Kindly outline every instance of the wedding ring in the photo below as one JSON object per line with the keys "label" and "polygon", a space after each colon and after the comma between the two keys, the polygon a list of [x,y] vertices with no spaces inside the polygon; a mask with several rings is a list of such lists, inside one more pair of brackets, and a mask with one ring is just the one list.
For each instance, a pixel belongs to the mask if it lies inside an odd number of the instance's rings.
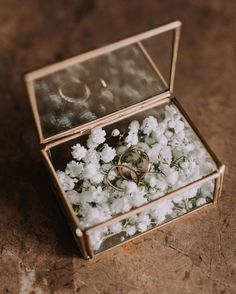
{"label": "wedding ring", "polygon": [[[121,154],[118,161],[118,165],[124,166],[123,165],[125,164],[130,167],[131,166],[127,164],[131,164],[132,169],[135,170],[135,171],[138,176],[138,182],[145,177],[145,176],[149,171],[151,166],[150,159],[148,155],[145,151],[140,148],[136,147],[131,147]],[[138,163],[134,162],[138,160],[133,160],[132,162],[132,157],[131,157],[131,161],[127,161],[128,157],[133,153],[135,153],[139,154],[138,161]],[[118,168],[120,175],[125,179],[127,179],[126,175],[124,173],[122,168]],[[143,165],[141,166],[137,166],[141,164]],[[141,163],[140,161],[141,158]]]}
{"label": "wedding ring", "polygon": [[[125,189],[118,187],[113,184],[109,178],[109,176],[110,172],[116,169],[118,170],[118,174],[122,177],[120,173],[119,169],[124,169],[129,170],[131,179],[136,183],[138,183],[139,179],[137,174],[135,170],[132,168],[126,165],[123,165],[117,164],[113,166],[108,170],[108,172],[106,178],[108,185],[112,187],[114,189],[120,192],[125,192]],[[126,179],[128,179],[127,177]]]}
{"label": "wedding ring", "polygon": [[84,83],[79,80],[71,80],[73,81],[66,82],[59,87],[58,90],[59,93],[62,98],[68,102],[73,103],[80,103],[88,99],[90,95],[90,90],[86,83]]}

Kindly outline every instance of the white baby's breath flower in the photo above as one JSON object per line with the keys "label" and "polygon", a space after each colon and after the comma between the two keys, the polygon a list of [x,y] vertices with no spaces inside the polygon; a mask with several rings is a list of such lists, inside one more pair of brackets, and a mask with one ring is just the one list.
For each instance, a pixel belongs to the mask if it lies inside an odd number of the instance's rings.
{"label": "white baby's breath flower", "polygon": [[169,130],[165,131],[165,133],[164,133],[167,138],[170,139],[173,135],[174,133],[171,131],[167,131]]}
{"label": "white baby's breath flower", "polygon": [[92,130],[91,135],[91,139],[92,139],[94,143],[99,144],[103,143],[105,140],[106,133],[105,130],[104,130],[101,128],[96,128]]}
{"label": "white baby's breath flower", "polygon": [[172,129],[174,129],[175,125],[176,125],[176,121],[174,120],[170,120],[168,123],[168,127]]}
{"label": "white baby's breath flower", "polygon": [[95,184],[99,184],[103,181],[104,177],[104,175],[102,173],[98,172],[99,173],[95,173],[97,174],[95,175],[90,179],[91,183]]}
{"label": "white baby's breath flower", "polygon": [[205,151],[201,146],[194,144],[194,150],[192,152],[192,157],[193,155],[196,159],[197,158],[202,161],[205,159],[203,159],[205,156]]}
{"label": "white baby's breath flower", "polygon": [[202,183],[201,190],[201,195],[205,197],[207,197],[208,196],[209,198],[209,194],[211,194],[214,190],[214,183],[213,181],[209,181],[207,182],[203,184]]}
{"label": "white baby's breath flower", "polygon": [[97,172],[97,165],[93,163],[90,163],[85,166],[84,174],[85,178],[89,179],[94,176]]}
{"label": "white baby's breath flower", "polygon": [[140,190],[139,189],[136,183],[132,181],[130,181],[124,180],[122,184],[122,186],[125,190],[127,193],[131,194],[136,192]]}
{"label": "white baby's breath flower", "polygon": [[165,180],[157,178],[157,176],[153,174],[150,174],[146,175],[144,179],[146,183],[148,183],[149,184],[151,188],[155,188],[154,191],[158,190],[163,191],[165,191],[167,188],[167,184]]}
{"label": "white baby's breath flower", "polygon": [[84,169],[84,175],[85,179],[87,179],[91,181],[91,183],[96,184],[97,184],[101,183],[104,177],[101,173],[98,168],[98,165],[95,163],[90,163],[86,165]]}
{"label": "white baby's breath flower", "polygon": [[161,149],[159,155],[160,161],[165,163],[170,164],[172,160],[172,155],[171,148],[169,146],[165,146],[167,147]]}
{"label": "white baby's breath flower", "polygon": [[[165,189],[165,192],[158,190],[155,191],[157,192],[150,191],[150,195],[148,195],[148,199],[149,201],[157,199],[165,195],[166,191]],[[154,190],[155,189],[157,188],[150,188]]]}
{"label": "white baby's breath flower", "polygon": [[179,119],[180,115],[180,114],[176,107],[172,105],[166,105],[165,110],[165,114],[166,120],[175,120]]}
{"label": "white baby's breath flower", "polygon": [[89,191],[90,195],[91,196],[87,197],[86,201],[88,201],[88,199],[90,199],[89,202],[100,203],[98,204],[104,203],[106,202],[109,196],[109,194],[105,191],[103,190],[101,186],[96,187],[92,186],[91,187]]}
{"label": "white baby's breath flower", "polygon": [[172,200],[167,200],[158,204],[151,209],[151,214],[153,218],[157,219],[159,224],[164,222],[165,219],[167,215],[171,214],[172,210],[174,206],[174,204],[170,201]]}
{"label": "white baby's breath flower", "polygon": [[84,218],[86,222],[86,227],[92,226],[99,223],[103,222],[111,218],[111,216],[104,210],[102,206],[94,207],[90,206],[87,210],[85,215]]}
{"label": "white baby's breath flower", "polygon": [[77,191],[73,190],[69,191],[68,190],[66,194],[71,204],[76,205],[78,205],[80,202],[80,195]]}
{"label": "white baby's breath flower", "polygon": [[116,222],[118,223],[113,223],[109,228],[111,232],[117,234],[121,232],[122,230],[122,226],[121,222]]}
{"label": "white baby's breath flower", "polygon": [[177,203],[181,203],[183,201],[187,200],[189,197],[189,191],[184,192],[180,193],[179,193],[172,198],[172,202]]}
{"label": "white baby's breath flower", "polygon": [[178,179],[178,173],[174,168],[170,168],[167,174],[166,175],[166,179],[168,183],[169,184],[173,186],[175,183],[176,185],[176,183]]}
{"label": "white baby's breath flower", "polygon": [[137,228],[139,232],[143,232],[147,230],[151,222],[151,220],[148,214],[146,213],[140,213],[140,215],[138,217],[138,221]]}
{"label": "white baby's breath flower", "polygon": [[199,198],[196,202],[196,206],[200,206],[206,204],[206,198],[200,197],[202,198]]}
{"label": "white baby's breath flower", "polygon": [[129,127],[128,127],[130,131],[134,133],[138,133],[138,132],[140,125],[138,121],[132,121],[129,125]]}
{"label": "white baby's breath flower", "polygon": [[129,197],[129,202],[132,208],[133,207],[138,207],[142,205],[147,202],[147,199],[144,197],[145,193],[145,192],[138,187],[136,183],[131,181],[128,181],[124,180],[121,186],[125,189],[126,193],[131,195],[131,197]]}
{"label": "white baby's breath flower", "polygon": [[132,208],[133,207],[138,207],[148,202],[147,198],[144,197],[145,193],[143,191],[139,190],[135,193],[131,194],[130,199],[129,197],[129,202]]}
{"label": "white baby's breath flower", "polygon": [[164,133],[166,129],[166,125],[164,123],[160,123],[152,132],[152,136],[157,142],[159,139]]}
{"label": "white baby's breath flower", "polygon": [[135,224],[136,225],[139,220],[139,218],[137,214],[132,216],[129,218],[129,224],[133,224],[131,225]]}
{"label": "white baby's breath flower", "polygon": [[57,173],[58,179],[61,185],[64,190],[65,191],[69,191],[74,189],[75,183],[78,181],[75,179],[73,179],[68,176],[65,172],[61,171],[57,171]]}
{"label": "white baby's breath flower", "polygon": [[98,186],[96,189],[95,194],[96,192],[97,203],[106,203],[109,197],[109,193],[107,191],[103,190],[101,186]]}
{"label": "white baby's breath flower", "polygon": [[206,161],[202,163],[201,166],[201,170],[202,174],[208,174],[214,171],[215,169],[215,165],[212,163],[208,161]]}
{"label": "white baby's breath flower", "polygon": [[125,139],[125,143],[126,143],[128,147],[135,145],[138,143],[138,137],[137,133],[134,133],[130,131],[128,134],[128,135]]}
{"label": "white baby's breath flower", "polygon": [[187,179],[189,180],[185,182],[189,182],[191,180],[195,181],[195,180],[199,179],[200,175],[200,166],[198,165],[197,164],[194,170],[193,170],[191,174],[191,178]]}
{"label": "white baby's breath flower", "polygon": [[86,190],[88,190],[91,186],[91,182],[89,180],[85,179],[84,180],[81,186],[81,188],[82,188]]}
{"label": "white baby's breath flower", "polygon": [[72,160],[72,161],[67,164],[65,171],[69,176],[74,177],[78,177],[76,178],[80,177],[83,172],[84,168],[83,165],[84,164],[80,162],[80,163],[77,162]]}
{"label": "white baby's breath flower", "polygon": [[101,156],[101,160],[106,163],[108,163],[113,160],[116,155],[116,150],[108,145],[109,144],[105,144],[101,152],[100,151]]}
{"label": "white baby's breath flower", "polygon": [[196,165],[196,163],[192,161],[187,161],[189,162],[185,161],[187,162],[180,162],[180,164],[178,165],[180,165],[182,169],[181,173],[183,172],[185,176],[185,177],[189,177],[195,173],[195,171],[199,169]]}
{"label": "white baby's breath flower", "polygon": [[152,131],[153,131],[157,128],[158,124],[157,119],[155,117],[151,116],[150,116],[146,118],[145,118],[141,126],[141,131],[142,129],[143,133],[148,135],[152,133]]}
{"label": "white baby's breath flower", "polygon": [[135,225],[127,225],[125,229],[126,233],[128,236],[132,236],[136,233],[137,229]]}
{"label": "white baby's breath flower", "polygon": [[121,198],[114,199],[111,205],[111,211],[114,215],[115,212],[115,214],[122,213],[129,211],[131,207],[129,202],[127,198],[125,197]]}
{"label": "white baby's breath flower", "polygon": [[98,164],[100,159],[100,155],[98,151],[97,153],[97,151],[93,149],[89,149],[86,154],[86,155],[83,160],[84,162],[88,164],[89,163]]}
{"label": "white baby's breath flower", "polygon": [[109,174],[109,180],[112,181],[116,179],[117,177],[117,173],[113,170],[111,170]]}
{"label": "white baby's breath flower", "polygon": [[120,135],[120,131],[117,129],[115,129],[113,130],[111,135],[114,137],[116,137]]}
{"label": "white baby's breath flower", "polygon": [[98,250],[100,247],[103,241],[103,235],[104,233],[99,230],[100,229],[93,231],[90,235],[90,242],[91,246],[93,249],[94,250]]}
{"label": "white baby's breath flower", "polygon": [[196,196],[198,192],[198,187],[194,187],[196,188],[193,188],[187,191],[188,197],[191,197],[189,198]]}
{"label": "white baby's breath flower", "polygon": [[106,134],[105,130],[104,130],[101,128],[96,128],[92,130],[90,135],[87,141],[87,144],[88,148],[95,148],[102,143],[105,142],[105,138]]}
{"label": "white baby's breath flower", "polygon": [[89,137],[87,141],[87,146],[91,151],[91,149],[95,149],[98,145],[99,144],[95,144],[90,137]]}
{"label": "white baby's breath flower", "polygon": [[186,145],[185,148],[184,148],[187,153],[188,153],[194,150],[195,147],[194,144],[190,143]]}
{"label": "white baby's breath flower", "polygon": [[174,135],[176,136],[174,136],[177,141],[182,142],[185,138],[185,134],[184,129],[183,131],[179,131],[179,132]]}
{"label": "white baby's breath flower", "polygon": [[86,148],[82,146],[79,143],[74,146],[72,146],[72,151],[71,153],[73,158],[79,161],[84,158],[87,152],[87,149]]}
{"label": "white baby's breath flower", "polygon": [[178,120],[175,125],[174,127],[175,133],[179,133],[179,132],[183,131],[183,130],[185,126],[183,121],[179,120]]}
{"label": "white baby's breath flower", "polygon": [[140,142],[136,144],[136,147],[140,148],[144,151],[147,152],[151,149],[150,148],[147,143],[141,142]]}
{"label": "white baby's breath flower", "polygon": [[168,144],[168,140],[165,135],[161,135],[159,138],[158,142],[160,142],[158,143],[164,146],[166,146]]}
{"label": "white baby's breath flower", "polygon": [[[157,180],[156,176],[152,175],[153,174],[148,174],[147,176],[146,174],[145,181],[145,182],[149,184],[151,188],[154,188],[156,185],[158,180]],[[154,190],[155,192],[155,189]]]}
{"label": "white baby's breath flower", "polygon": [[151,161],[154,163],[159,163],[160,159],[159,161],[159,155],[163,147],[161,144],[157,143],[153,145],[148,152],[148,156],[149,156]]}

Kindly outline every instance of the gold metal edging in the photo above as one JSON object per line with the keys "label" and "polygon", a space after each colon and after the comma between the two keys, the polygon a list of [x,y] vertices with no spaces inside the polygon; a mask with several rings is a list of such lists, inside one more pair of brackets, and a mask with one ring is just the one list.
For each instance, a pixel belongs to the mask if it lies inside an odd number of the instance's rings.
{"label": "gold metal edging", "polygon": [[70,214],[71,216],[71,218],[75,232],[78,228],[82,233],[83,231],[83,230],[80,225],[78,220],[70,203],[66,196],[66,195],[59,182],[55,169],[54,169],[50,159],[49,158],[46,150],[44,149],[41,150],[41,151],[44,161],[49,169],[49,172],[52,177],[52,178],[54,181],[55,187],[58,191],[62,201],[65,206],[69,216]]}
{"label": "gold metal edging", "polygon": [[225,165],[222,165],[219,170],[220,175],[218,179],[217,180],[215,189],[215,193],[214,202],[213,202],[216,207],[218,204],[219,197],[220,197],[223,185],[223,181],[225,170]]}
{"label": "gold metal edging", "polygon": [[169,88],[169,87],[166,82],[164,78],[159,70],[157,65],[156,64],[150,56],[149,54],[143,45],[139,40],[137,43],[144,56],[148,61],[156,73],[157,75],[161,80],[167,89]]}
{"label": "gold metal edging", "polygon": [[181,28],[181,25],[180,25],[175,29],[174,34],[174,39],[172,51],[172,57],[171,64],[170,75],[169,88],[171,93],[173,93],[174,83],[175,74],[176,68],[177,59],[179,44]]}
{"label": "gold metal edging", "polygon": [[85,241],[87,249],[89,253],[89,257],[92,258],[94,257],[94,250],[93,250],[91,245],[89,236],[86,234],[84,234]]}
{"label": "gold metal edging", "polygon": [[26,88],[28,93],[31,109],[34,117],[34,119],[36,126],[37,132],[39,139],[40,145],[42,142],[43,144],[44,138],[41,125],[39,114],[37,106],[35,94],[33,86],[33,82],[32,81],[28,81],[26,84]]}
{"label": "gold metal edging", "polygon": [[84,236],[83,234],[78,232],[79,229],[77,228],[76,230],[72,232],[78,247],[79,247],[81,253],[85,259],[89,259],[89,253],[86,247],[85,240],[84,241]]}

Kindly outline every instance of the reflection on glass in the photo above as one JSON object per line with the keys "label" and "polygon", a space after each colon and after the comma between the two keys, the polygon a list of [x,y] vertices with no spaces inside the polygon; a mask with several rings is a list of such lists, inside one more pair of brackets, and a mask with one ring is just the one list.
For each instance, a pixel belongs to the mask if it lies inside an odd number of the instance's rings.
{"label": "reflection on glass", "polygon": [[216,181],[212,180],[205,183],[200,186],[179,194],[168,199],[163,199],[160,203],[153,206],[152,208],[135,215],[122,221],[116,222],[109,226],[105,226],[90,233],[90,244],[95,254],[121,243],[141,233],[143,233],[153,228],[168,222],[196,209],[197,208],[213,201],[213,197],[215,182]]}
{"label": "reflection on glass", "polygon": [[38,109],[44,136],[49,137],[64,131],[101,117],[105,115],[124,108],[163,92],[167,89],[167,87],[156,71],[152,64],[148,60],[143,50],[143,46],[140,43],[131,45],[71,66],[35,81],[34,84]]}

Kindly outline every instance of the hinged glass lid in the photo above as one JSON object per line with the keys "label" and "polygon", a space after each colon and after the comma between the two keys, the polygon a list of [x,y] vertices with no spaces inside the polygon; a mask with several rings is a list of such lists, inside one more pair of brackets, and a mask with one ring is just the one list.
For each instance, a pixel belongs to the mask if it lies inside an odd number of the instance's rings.
{"label": "hinged glass lid", "polygon": [[37,126],[40,139],[40,143],[45,143],[81,130],[95,120],[106,116],[146,100],[164,93],[172,93],[180,27],[181,23],[177,21],[169,24],[107,46],[72,58],[26,75],[26,81],[31,103]]}

